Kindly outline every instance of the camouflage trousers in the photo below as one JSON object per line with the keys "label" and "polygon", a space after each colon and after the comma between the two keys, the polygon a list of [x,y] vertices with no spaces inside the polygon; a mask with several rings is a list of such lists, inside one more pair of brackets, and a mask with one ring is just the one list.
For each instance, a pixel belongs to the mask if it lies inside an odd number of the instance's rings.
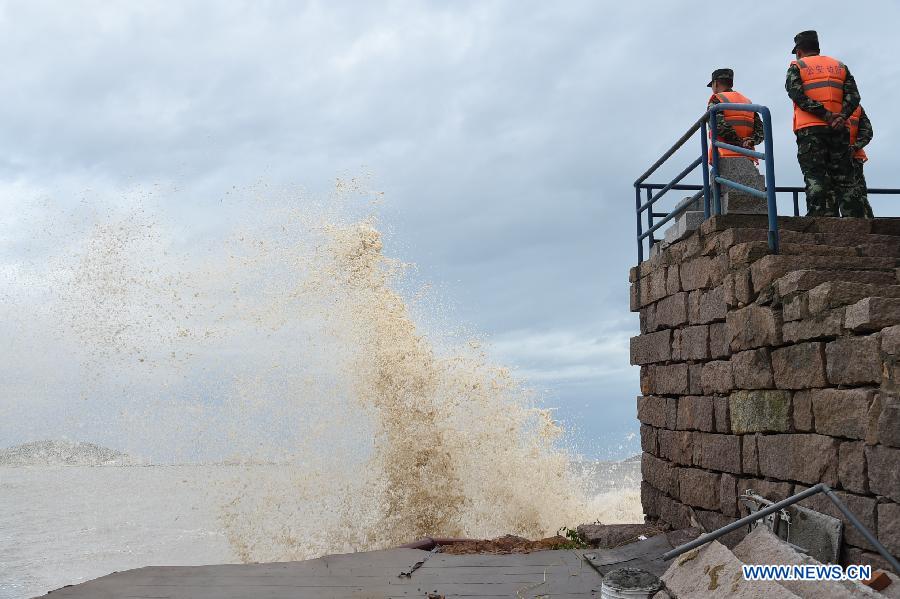
{"label": "camouflage trousers", "polygon": [[840,216],[842,212],[847,216],[865,216],[864,212],[858,202],[853,200],[854,176],[848,128],[833,129],[822,125],[798,130],[796,134],[798,146],[798,161],[806,183],[807,216]]}
{"label": "camouflage trousers", "polygon": [[864,174],[864,162],[852,157],[853,183],[850,198],[841,205],[838,203],[833,189],[829,191],[828,205],[830,210],[839,210],[842,216],[861,216],[867,218],[874,218],[873,212],[867,196],[867,185]]}

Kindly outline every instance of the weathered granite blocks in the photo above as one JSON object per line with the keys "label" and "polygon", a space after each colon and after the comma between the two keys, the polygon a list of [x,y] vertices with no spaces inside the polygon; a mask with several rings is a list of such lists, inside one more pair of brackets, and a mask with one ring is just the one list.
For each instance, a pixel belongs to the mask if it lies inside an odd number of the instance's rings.
{"label": "weathered granite blocks", "polygon": [[[765,218],[754,215],[730,215],[711,218],[681,240],[655,251],[652,258],[630,272],[632,309],[640,312],[640,334],[631,340],[631,361],[641,367],[641,396],[637,400],[644,479],[640,493],[648,520],[678,528],[696,522],[712,528],[743,514],[738,495],[748,488],[774,501],[822,481],[832,486],[862,521],[896,552],[900,544],[900,267],[900,225],[853,219],[779,218],[782,254],[772,256],[766,243]],[[842,558],[877,562],[878,558],[862,537],[847,525]],[[806,505],[840,517],[828,500],[820,496]]]}

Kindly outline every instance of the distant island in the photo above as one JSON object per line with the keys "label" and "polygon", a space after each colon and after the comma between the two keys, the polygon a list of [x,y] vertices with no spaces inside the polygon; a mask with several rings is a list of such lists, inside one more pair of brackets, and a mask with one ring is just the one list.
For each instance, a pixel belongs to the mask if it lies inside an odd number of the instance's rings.
{"label": "distant island", "polygon": [[121,466],[130,465],[134,463],[131,457],[122,452],[90,443],[64,440],[47,440],[26,443],[0,450],[0,466],[14,467],[31,466]]}

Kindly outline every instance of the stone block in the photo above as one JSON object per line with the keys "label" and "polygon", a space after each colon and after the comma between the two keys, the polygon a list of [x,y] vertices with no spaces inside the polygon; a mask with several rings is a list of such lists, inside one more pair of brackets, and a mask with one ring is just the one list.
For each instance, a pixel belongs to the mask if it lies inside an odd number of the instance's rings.
{"label": "stone block", "polygon": [[900,355],[900,325],[895,325],[884,329],[881,331],[882,351],[887,354],[895,356]]}
{"label": "stone block", "polygon": [[657,429],[651,426],[644,424],[640,424],[640,438],[642,451],[654,455],[658,455],[659,451],[657,441]]}
{"label": "stone block", "polygon": [[733,388],[732,370],[730,361],[712,361],[702,365],[701,381],[704,394],[728,394]]}
{"label": "stone block", "polygon": [[792,398],[793,408],[793,428],[798,432],[811,432],[814,430],[812,406],[812,395],[815,391],[803,390],[795,393]]}
{"label": "stone block", "polygon": [[799,270],[829,269],[834,270],[888,270],[894,268],[894,258],[853,257],[824,255],[820,256],[802,255],[768,255],[758,260],[751,265],[751,274],[754,290],[758,292],[789,272]]}
{"label": "stone block", "polygon": [[740,434],[755,432],[787,432],[790,428],[791,397],[790,393],[780,390],[743,390],[732,393],[729,397],[729,408],[731,428],[733,433]]}
{"label": "stone block", "polygon": [[[694,516],[698,524],[705,530],[712,531],[728,525],[736,521],[736,518],[729,517],[722,514],[717,511],[713,511],[696,508],[694,511]],[[719,538],[719,542],[730,548],[735,546],[743,540],[748,532],[745,526],[726,534]],[[730,594],[724,596],[733,597]],[[706,595],[703,597],[708,597],[711,595]]]}
{"label": "stone block", "polygon": [[866,298],[878,299],[885,298],[900,298],[900,286],[896,285],[886,286],[843,281],[829,281],[815,287],[808,292],[808,304],[810,312],[814,314],[836,307],[845,306],[856,303]]}
{"label": "stone block", "polygon": [[706,469],[737,474],[741,473],[741,452],[740,437],[734,435],[701,433],[695,433],[694,440],[697,448],[694,453],[694,464]]}
{"label": "stone block", "polygon": [[872,384],[877,384],[881,382],[882,367],[879,349],[879,341],[877,335],[865,337],[846,337],[837,339],[827,344],[826,352],[828,381],[833,384],[849,385]]}
{"label": "stone block", "polygon": [[641,535],[648,537],[659,534],[658,527],[647,523],[639,524],[586,524],[578,525],[576,530],[581,539],[592,547],[602,549],[611,549],[637,541]]}
{"label": "stone block", "polygon": [[828,384],[825,373],[825,359],[824,344],[820,342],[812,342],[789,346],[772,351],[772,363],[775,386],[781,389],[802,389],[824,387]]}
{"label": "stone block", "polygon": [[664,236],[666,244],[671,244],[683,239],[699,228],[705,218],[703,211],[687,210],[677,217],[672,225],[666,228]]}
{"label": "stone block", "polygon": [[636,336],[631,338],[630,343],[630,360],[632,365],[641,365],[659,362],[664,362],[670,360],[672,356],[672,331],[667,329],[654,333],[649,333]]}
{"label": "stone block", "polygon": [[839,455],[838,476],[842,489],[863,494],[868,494],[868,485],[865,455],[865,443],[861,441],[847,441],[839,444]]}
{"label": "stone block", "polygon": [[719,509],[724,515],[732,517],[738,517],[739,513],[737,496],[738,494],[736,477],[727,473],[722,473],[720,481],[720,487],[719,494],[720,504]]}
{"label": "stone block", "polygon": [[646,395],[655,394],[680,395],[689,393],[688,376],[688,364],[673,364],[671,365],[649,365],[641,367],[641,390]]}
{"label": "stone block", "polygon": [[702,372],[703,364],[698,363],[689,365],[689,393],[692,395],[699,395],[703,394],[702,379]]}
{"label": "stone block", "polygon": [[791,299],[783,301],[783,320],[786,322],[803,319],[809,317],[808,298],[806,294],[798,294]]}
{"label": "stone block", "polygon": [[688,431],[673,431],[661,428],[658,432],[659,452],[661,458],[675,463],[679,465],[690,466],[694,464],[694,454],[695,450],[694,435],[699,434]]}
{"label": "stone block", "polygon": [[780,313],[770,307],[751,305],[728,313],[726,317],[726,325],[731,351],[738,351],[766,346],[777,345],[781,343],[781,331],[782,325]]}
{"label": "stone block", "polygon": [[[739,488],[738,489],[740,495],[747,490],[751,490],[755,493],[771,501],[775,502],[783,500],[794,494],[794,486],[792,483],[779,481],[772,481],[764,479],[743,478],[738,481]],[[741,506],[741,516],[748,515],[745,507]]]}
{"label": "stone block", "polygon": [[881,416],[883,405],[887,400],[887,396],[880,393],[875,395],[875,397],[868,411],[868,423],[866,436],[865,440],[868,445],[874,445],[879,443],[879,423]]}
{"label": "stone block", "polygon": [[880,396],[880,410],[877,421],[877,433],[879,442],[890,447],[900,448],[900,398],[893,394],[888,394],[882,393]]}
{"label": "stone block", "polygon": [[741,442],[742,466],[742,474],[759,475],[758,445],[756,440],[759,435],[751,434],[740,436]]}
{"label": "stone block", "polygon": [[757,438],[760,473],[764,476],[782,480],[793,480],[810,484],[822,482],[833,486],[837,486],[837,465],[838,461],[837,442],[829,437],[813,434],[783,434],[779,435],[762,435]]}
{"label": "stone block", "polygon": [[660,493],[658,501],[660,514],[659,519],[677,529],[687,528],[691,526],[691,518],[692,512],[691,508]]}
{"label": "stone block", "polygon": [[666,273],[666,283],[667,295],[672,295],[681,291],[679,266],[675,264],[668,267]]}
{"label": "stone block", "polygon": [[729,263],[732,268],[745,267],[765,255],[771,253],[769,249],[767,241],[754,241],[737,244],[728,250]]}
{"label": "stone block", "polygon": [[869,332],[876,331],[889,326],[900,324],[900,298],[868,297],[846,308],[845,327],[855,332]]}
{"label": "stone block", "polygon": [[651,519],[658,518],[660,513],[659,499],[662,493],[643,479],[640,484],[641,506],[646,518]]}
{"label": "stone block", "polygon": [[680,265],[680,272],[682,289],[688,291],[713,287],[719,284],[722,280],[727,271],[727,263],[724,257],[712,257],[705,256],[695,258]]}
{"label": "stone block", "polygon": [[696,290],[691,292],[689,296],[689,319],[691,323],[698,324],[706,324],[711,322],[724,320],[726,315],[726,309],[724,289],[723,284],[708,291]]}
{"label": "stone block", "polygon": [[667,296],[666,281],[666,267],[660,267],[650,273],[648,277],[649,289],[649,301],[657,301]]}
{"label": "stone block", "polygon": [[666,424],[666,408],[667,398],[655,396],[639,396],[637,399],[637,416],[639,421],[644,424],[657,428],[665,428]]}
{"label": "stone block", "polygon": [[869,482],[869,487],[873,493],[884,496],[895,502],[900,502],[900,453],[900,449],[878,445],[866,447],[866,454]]}
{"label": "stone block", "polygon": [[641,469],[642,479],[648,482],[654,487],[672,497],[679,498],[678,483],[678,469],[671,463],[648,454],[644,453],[641,460]]}
{"label": "stone block", "polygon": [[827,435],[855,439],[866,439],[869,422],[868,413],[876,394],[874,389],[857,388],[859,389],[823,389],[812,392],[812,408],[816,432]]}
{"label": "stone block", "polygon": [[714,323],[709,326],[708,332],[709,338],[709,346],[710,358],[715,359],[727,358],[731,355],[730,346],[730,340],[727,335],[725,323]]}
{"label": "stone block", "polygon": [[877,537],[893,555],[900,555],[900,506],[896,503],[883,503],[878,505],[877,510],[878,515],[877,520],[878,529],[876,535]]}
{"label": "stone block", "polygon": [[[888,572],[893,572],[889,563],[877,553],[870,551],[866,551],[850,545],[844,544],[841,551],[840,562],[843,565],[857,564],[860,565],[870,565],[873,569],[873,573],[879,569]],[[888,595],[882,596],[887,599]]]}
{"label": "stone block", "polygon": [[769,389],[775,386],[768,348],[761,348],[740,352],[732,355],[730,359],[735,389]]}
{"label": "stone block", "polygon": [[640,289],[640,283],[632,283],[629,287],[629,307],[630,311],[634,312],[639,310],[645,304],[641,302]]}
{"label": "stone block", "polygon": [[714,407],[714,416],[715,432],[722,433],[731,433],[729,409],[729,398],[725,397],[713,397]]}
{"label": "stone block", "polygon": [[655,304],[652,304],[641,309],[640,308],[639,317],[640,329],[641,333],[649,333],[656,330],[655,313]]}
{"label": "stone block", "polygon": [[714,432],[714,398],[706,396],[684,396],[678,399],[677,412],[677,424],[676,428],[679,430],[698,430],[708,432]]}
{"label": "stone block", "polygon": [[816,339],[823,339],[838,337],[843,331],[844,311],[841,307],[806,319],[785,323],[783,327],[783,342],[788,343],[796,343]]}
{"label": "stone block", "polygon": [[692,506],[708,509],[720,509],[720,503],[719,495],[720,489],[720,478],[718,474],[695,468],[679,468],[678,473],[678,483],[681,494],[680,498],[682,502]]}
{"label": "stone block", "polygon": [[[828,498],[824,494],[820,493],[798,503],[798,504],[842,520],[844,524],[844,542],[852,545],[870,550],[874,549]],[[844,491],[835,491],[835,494],[859,520],[862,524],[872,532],[876,532],[876,518],[877,504],[875,498],[862,496]],[[800,493],[809,487],[797,485],[794,493]]]}
{"label": "stone block", "polygon": [[[742,573],[743,562],[739,560],[722,544],[717,541],[712,542],[698,549],[696,554],[690,554],[690,560],[684,556],[675,559],[661,578],[672,595],[686,599],[701,598],[718,599],[728,597],[741,598],[798,599],[796,595],[774,581],[749,581],[744,579]],[[717,519],[709,521],[710,530],[714,529],[722,520]]]}
{"label": "stone block", "polygon": [[688,326],[676,331],[673,343],[673,354],[672,359],[677,360],[701,360],[708,359],[709,355],[708,347],[709,341],[708,326],[704,325],[697,326]]}
{"label": "stone block", "polygon": [[780,296],[784,297],[797,292],[809,290],[823,283],[833,281],[841,281],[864,284],[887,285],[897,284],[895,278],[887,272],[875,271],[858,271],[810,270],[806,269],[789,272],[776,281],[776,288]]}
{"label": "stone block", "polygon": [[744,269],[730,274],[725,277],[723,285],[724,295],[724,300],[728,308],[736,308],[745,306],[751,303],[755,300],[756,295],[753,290],[750,278],[750,273],[748,269]]}
{"label": "stone block", "polygon": [[667,327],[670,328],[677,327],[688,322],[687,302],[688,294],[681,292],[661,299],[656,305],[654,322],[657,328]]}

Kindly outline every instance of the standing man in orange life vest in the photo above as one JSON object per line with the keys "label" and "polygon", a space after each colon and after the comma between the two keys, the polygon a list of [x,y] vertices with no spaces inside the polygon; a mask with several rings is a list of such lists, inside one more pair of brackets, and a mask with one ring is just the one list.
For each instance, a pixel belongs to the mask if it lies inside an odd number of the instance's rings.
{"label": "standing man in orange life vest", "polygon": [[874,218],[873,212],[867,197],[867,186],[864,175],[864,163],[868,160],[864,148],[873,138],[874,134],[871,122],[860,104],[848,120],[852,157],[853,173],[854,177],[852,196],[850,202],[855,210],[858,203],[864,212],[866,218]]}
{"label": "standing man in orange life vest", "polygon": [[[724,110],[717,113],[716,132],[717,140],[733,145],[740,146],[748,149],[752,149],[764,140],[763,124],[758,114],[753,112]],[[714,104],[723,103],[731,103],[752,104],[751,100],[739,92],[733,90],[734,73],[732,69],[723,68],[713,71],[710,83],[706,86],[712,88],[712,93],[708,102],[708,108]],[[749,158],[731,150],[720,148],[719,152],[720,158]],[[712,149],[710,147],[710,163]]]}
{"label": "standing man in orange life vest", "polygon": [[795,35],[793,52],[797,58],[789,65],[786,81],[786,90],[794,105],[793,127],[798,143],[798,161],[805,179],[808,216],[844,216],[865,217],[865,211],[859,203],[852,200],[853,184],[852,156],[847,121],[860,103],[860,97],[855,80],[843,63],[831,57],[820,55],[818,37],[816,31],[805,31]]}
{"label": "standing man in orange life vest", "polygon": [[[715,128],[716,140],[752,150],[764,140],[763,124],[758,113],[738,110],[725,110],[717,112],[715,126],[710,125],[710,136]],[[755,189],[762,189],[764,182],[755,165],[758,161],[734,151],[719,147],[719,172],[720,176]],[[751,100],[739,92],[733,90],[734,73],[732,69],[723,68],[714,70],[708,87],[712,88],[712,94],[709,99],[707,108],[715,104],[722,103],[753,104]],[[723,198],[723,212],[744,212],[750,204],[757,203],[756,199],[743,192],[729,190]],[[710,143],[709,160],[711,165],[713,147]],[[728,185],[722,185],[723,192],[728,190]]]}

